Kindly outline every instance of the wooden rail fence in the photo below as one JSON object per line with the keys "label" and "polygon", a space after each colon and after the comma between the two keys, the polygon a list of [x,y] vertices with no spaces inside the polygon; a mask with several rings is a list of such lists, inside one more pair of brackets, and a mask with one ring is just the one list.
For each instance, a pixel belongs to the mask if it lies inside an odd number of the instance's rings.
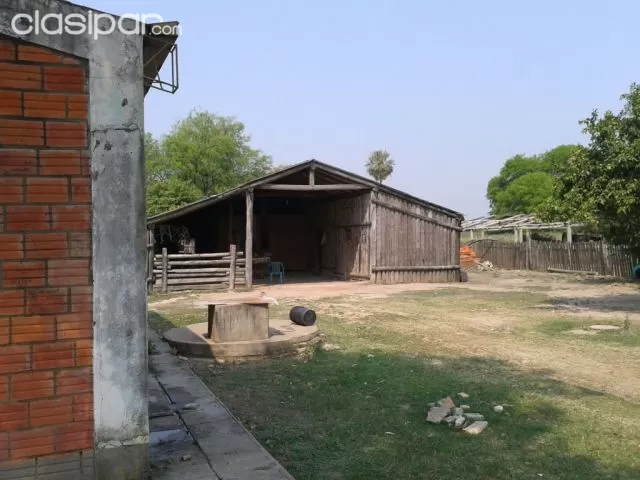
{"label": "wooden rail fence", "polygon": [[634,266],[640,263],[640,259],[636,258],[622,246],[609,245],[603,242],[587,242],[569,243],[530,241],[519,243],[504,242],[493,240],[479,240],[467,243],[475,252],[478,258],[483,261],[490,261],[496,268],[519,270],[580,272],[624,278],[630,277]]}
{"label": "wooden rail fence", "polygon": [[[161,254],[150,253],[147,271],[151,266],[151,274],[147,273],[150,290],[164,293],[182,290],[225,288],[233,289],[246,283],[245,277],[246,261],[244,257],[244,252],[238,252],[235,245],[230,245],[230,252],[190,254],[168,254],[165,247]],[[254,263],[268,263],[268,258],[253,258]]]}

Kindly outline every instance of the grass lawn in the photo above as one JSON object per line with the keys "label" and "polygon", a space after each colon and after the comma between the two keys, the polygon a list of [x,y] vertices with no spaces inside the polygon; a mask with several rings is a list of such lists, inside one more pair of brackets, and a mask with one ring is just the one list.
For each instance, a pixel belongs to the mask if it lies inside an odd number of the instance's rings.
{"label": "grass lawn", "polygon": [[[303,303],[315,308],[327,342],[340,346],[340,350],[328,351],[317,349],[308,360],[273,360],[258,364],[215,367],[205,362],[192,362],[203,379],[296,479],[458,479],[463,480],[526,479],[640,479],[640,394],[636,382],[640,356],[638,324],[628,321],[625,332],[590,336],[567,333],[588,323],[592,319],[538,307],[551,302],[547,294],[534,290],[527,292],[499,292],[447,289],[438,291],[406,293],[385,297],[344,297]],[[464,391],[471,396],[465,403],[486,416],[490,426],[481,435],[473,437],[425,422],[427,403]],[[159,330],[203,320],[202,312],[185,311],[177,306],[150,314],[150,323]],[[616,314],[596,323],[625,324],[625,316]],[[287,302],[275,308],[272,315],[284,315],[295,302]],[[493,412],[494,404],[508,405],[502,415]]]}

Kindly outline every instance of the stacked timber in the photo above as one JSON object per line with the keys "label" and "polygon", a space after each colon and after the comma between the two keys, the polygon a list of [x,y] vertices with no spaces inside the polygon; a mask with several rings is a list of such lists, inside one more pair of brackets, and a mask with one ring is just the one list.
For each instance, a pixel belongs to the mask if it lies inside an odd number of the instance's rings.
{"label": "stacked timber", "polygon": [[[158,255],[154,256],[154,276],[156,289],[162,289],[164,284],[167,291],[172,291],[190,289],[208,289],[217,286],[222,287],[229,286],[230,280],[235,286],[244,284],[245,276],[245,260],[242,256],[244,252],[238,252],[232,262],[231,251],[221,253],[185,254]],[[235,275],[231,276],[231,268],[233,262]]]}
{"label": "stacked timber", "polygon": [[475,251],[471,247],[463,244],[460,248],[460,263],[461,267],[466,268],[474,268],[480,263]]}

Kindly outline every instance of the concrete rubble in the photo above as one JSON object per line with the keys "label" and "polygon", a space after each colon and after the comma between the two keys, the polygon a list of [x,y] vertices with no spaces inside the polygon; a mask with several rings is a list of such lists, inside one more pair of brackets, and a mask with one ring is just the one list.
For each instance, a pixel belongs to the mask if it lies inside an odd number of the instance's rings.
{"label": "concrete rubble", "polygon": [[430,423],[438,424],[444,421],[446,417],[450,415],[452,409],[445,407],[441,407],[435,406],[429,409],[426,421]]}
{"label": "concrete rubble", "polygon": [[440,407],[451,409],[455,408],[455,403],[449,396],[438,401],[437,404]]}
{"label": "concrete rubble", "polygon": [[463,429],[464,432],[471,435],[477,435],[483,432],[486,427],[488,426],[488,422],[486,421],[476,421],[469,426]]}
{"label": "concrete rubble", "polygon": [[455,419],[453,427],[455,428],[453,429],[459,430],[463,428],[466,422],[466,420],[465,418],[461,416],[457,416]]}
{"label": "concrete rubble", "polygon": [[482,421],[485,419],[484,415],[477,413],[465,413],[464,416],[466,419],[473,422],[478,421]]}
{"label": "concrete rubble", "polygon": [[[463,405],[457,406],[451,397],[446,397],[436,402],[428,403],[428,411],[426,421],[433,424],[443,424],[449,426],[452,430],[461,431],[470,435],[477,435],[483,432],[488,426],[488,422],[483,414],[472,412],[469,405]],[[471,396],[462,392],[457,395],[461,400],[468,400]],[[504,412],[504,405],[499,405],[493,408],[496,413],[500,413]]]}

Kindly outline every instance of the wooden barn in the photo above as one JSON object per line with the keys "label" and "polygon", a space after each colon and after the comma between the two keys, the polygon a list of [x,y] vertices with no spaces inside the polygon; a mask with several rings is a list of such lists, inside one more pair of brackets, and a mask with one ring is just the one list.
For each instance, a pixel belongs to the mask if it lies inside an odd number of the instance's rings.
{"label": "wooden barn", "polygon": [[187,254],[211,254],[230,251],[230,245],[235,245],[243,257],[245,267],[242,271],[246,286],[251,287],[257,270],[264,268],[255,259],[282,262],[287,280],[313,275],[333,279],[367,279],[376,283],[455,282],[460,280],[459,250],[462,214],[415,197],[365,178],[317,161],[312,160],[266,176],[219,195],[209,197],[148,219],[150,238],[156,261],[163,248],[170,257],[181,259]]}

